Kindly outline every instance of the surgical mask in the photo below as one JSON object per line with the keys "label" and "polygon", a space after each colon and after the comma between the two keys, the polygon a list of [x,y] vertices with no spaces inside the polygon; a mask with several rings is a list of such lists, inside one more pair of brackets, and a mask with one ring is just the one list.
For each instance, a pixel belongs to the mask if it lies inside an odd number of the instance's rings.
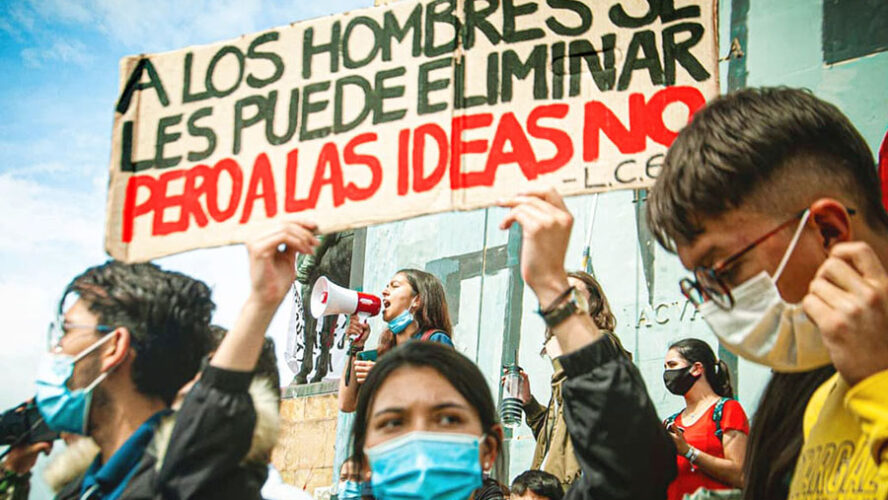
{"label": "surgical mask", "polygon": [[664,383],[667,389],[673,394],[683,396],[690,390],[699,378],[699,375],[696,376],[690,373],[694,365],[675,369],[665,370],[663,374]]}
{"label": "surgical mask", "polygon": [[374,496],[380,499],[409,500],[466,500],[482,483],[482,471],[479,455],[481,438],[477,436],[447,433],[413,432],[367,449],[372,474],[371,479]]}
{"label": "surgical mask", "polygon": [[392,333],[397,335],[406,329],[415,319],[411,310],[414,304],[411,300],[410,306],[397,316],[387,323],[389,329]]}
{"label": "surgical mask", "polygon": [[700,310],[705,320],[725,348],[737,355],[749,360],[769,367],[778,372],[797,372],[813,370],[831,363],[829,353],[823,343],[820,331],[804,312],[801,304],[790,304],[783,300],[776,285],[801,235],[803,229],[810,215],[810,211],[806,211],[773,277],[763,271],[733,289],[734,307],[727,312],[711,301],[701,304]]}
{"label": "surgical mask", "polygon": [[370,482],[361,482],[349,480],[347,481],[340,481],[339,483],[337,496],[339,500],[358,500],[365,496],[372,496],[372,488]]}
{"label": "surgical mask", "polygon": [[49,352],[45,354],[38,371],[37,384],[36,405],[46,424],[54,431],[86,435],[90,406],[94,388],[106,378],[110,371],[102,373],[85,388],[71,390],[66,386],[72,375],[76,363],[102,345],[114,335],[112,331],[82,351],[76,356]]}

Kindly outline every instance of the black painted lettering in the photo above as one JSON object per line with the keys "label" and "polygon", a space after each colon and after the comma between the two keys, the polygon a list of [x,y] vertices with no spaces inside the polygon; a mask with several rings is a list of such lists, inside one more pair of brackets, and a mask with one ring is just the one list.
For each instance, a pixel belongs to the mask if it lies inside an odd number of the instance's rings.
{"label": "black painted lettering", "polygon": [[516,18],[522,16],[534,14],[538,9],[538,5],[534,2],[519,5],[515,5],[515,0],[502,0],[503,22],[503,30],[502,39],[508,43],[513,43],[538,39],[545,37],[545,32],[540,28],[530,28],[522,30],[517,30],[516,25]]}
{"label": "black painted lettering", "polygon": [[496,26],[486,19],[498,9],[499,5],[499,0],[487,0],[485,8],[478,10],[476,4],[477,0],[466,0],[465,5],[465,24],[463,30],[463,44],[466,49],[470,49],[474,46],[476,37],[475,34],[476,29],[480,30],[492,45],[496,45],[502,40],[502,36],[497,30]]}
{"label": "black painted lettering", "polygon": [[[333,133],[337,134],[351,130],[361,124],[366,118],[374,107],[373,98],[373,91],[369,82],[364,78],[358,75],[349,75],[336,81],[334,88],[334,118]],[[361,109],[357,116],[347,123],[343,121],[345,94],[345,90],[346,86],[350,86],[360,89],[363,96]],[[348,100],[350,113],[358,106],[358,100],[350,97]]]}
{"label": "black painted lettering", "polygon": [[330,81],[324,81],[307,85],[303,88],[302,107],[300,133],[300,141],[305,141],[325,137],[331,133],[331,126],[325,126],[314,130],[310,129],[308,119],[311,114],[325,110],[328,106],[328,100],[312,101],[312,96],[317,93],[321,92],[328,91],[330,87]]}
{"label": "black painted lettering", "polygon": [[203,151],[189,152],[187,158],[189,162],[197,162],[205,159],[212,155],[215,150],[217,139],[215,132],[210,127],[202,127],[197,124],[197,121],[205,117],[211,116],[213,111],[213,107],[205,107],[197,110],[190,115],[187,125],[189,135],[193,137],[204,137],[207,142],[207,147]]}
{"label": "black painted lettering", "polygon": [[[607,34],[602,37],[601,51],[597,50],[589,41],[582,39],[570,42],[568,50],[570,62],[570,86],[569,95],[573,97],[579,95],[581,91],[580,87],[583,70],[581,65],[584,61],[598,89],[602,91],[613,90],[616,79],[615,54],[616,34]],[[599,54],[604,55],[604,65],[600,59]]]}
{"label": "black painted lettering", "polygon": [[553,33],[564,36],[580,36],[588,32],[592,25],[593,17],[591,9],[584,2],[577,0],[546,0],[549,7],[559,10],[568,10],[574,12],[579,18],[580,22],[578,26],[574,27],[570,27],[562,23],[560,19],[554,15],[546,19],[546,25]]}
{"label": "black painted lettering", "polygon": [[374,87],[376,104],[374,110],[373,124],[385,123],[402,119],[407,113],[407,109],[401,109],[390,111],[385,111],[385,101],[388,99],[404,97],[405,91],[405,85],[387,86],[387,80],[404,76],[407,70],[403,67],[387,70],[381,71],[376,74]]}
{"label": "black painted lettering", "polygon": [[[244,129],[253,125],[267,118],[266,98],[260,95],[252,95],[239,100],[235,104],[234,130],[233,147],[232,151],[235,156],[241,152],[242,137],[242,133]],[[244,110],[249,107],[255,107],[255,112],[252,116],[246,117]]]}
{"label": "black painted lettering", "polygon": [[[454,13],[456,7],[455,0],[432,0],[426,7],[424,54],[427,57],[435,57],[452,52],[457,49],[457,35],[460,31],[460,22]],[[453,32],[452,37],[450,37],[438,45],[435,44],[437,34],[440,27],[449,27]],[[441,4],[446,7],[439,12]]]}
{"label": "black painted lettering", "polygon": [[182,120],[183,115],[180,114],[162,118],[158,121],[157,134],[157,139],[155,145],[155,159],[154,163],[157,168],[167,168],[176,166],[181,160],[182,156],[169,157],[165,157],[164,153],[164,149],[167,144],[177,141],[181,136],[180,132],[169,133],[167,130],[168,127],[179,124]]}
{"label": "black painted lettering", "polygon": [[280,145],[289,142],[295,133],[298,120],[299,94],[299,88],[293,88],[290,92],[290,96],[287,117],[287,131],[282,135],[277,135],[274,130],[277,114],[277,101],[278,91],[273,91],[269,93],[266,104],[267,115],[265,126],[265,131],[266,139],[270,145]]}
{"label": "black painted lettering", "polygon": [[450,79],[446,79],[429,80],[429,73],[438,69],[449,68],[451,64],[451,57],[444,57],[422,64],[419,68],[417,102],[417,113],[421,115],[441,111],[447,108],[447,102],[429,103],[429,93],[434,91],[446,89],[450,83]]}
{"label": "black painted lettering", "polygon": [[[382,33],[382,29],[374,19],[366,16],[357,16],[352,19],[348,23],[342,37],[342,52],[343,66],[348,69],[357,69],[367,65],[374,60],[379,53],[381,49],[380,43],[383,37]],[[369,47],[369,51],[363,58],[353,59],[350,41],[351,36],[354,30],[362,25],[372,33],[373,40],[372,44],[362,43],[361,45],[364,49]]]}
{"label": "black painted lettering", "polygon": [[[169,100],[160,78],[153,65],[148,58],[141,58],[130,75],[118,101],[116,108],[117,113],[125,113],[129,106],[134,92],[143,90],[149,88],[153,88],[157,95],[159,102],[165,107],[169,105]],[[143,71],[147,73],[149,80],[148,82],[140,82]]]}
{"label": "black painted lettering", "polygon": [[[245,66],[244,54],[235,46],[228,45],[223,47],[214,55],[209,64],[205,78],[205,86],[208,92],[214,97],[218,98],[227,96],[234,92],[239,86],[244,74]],[[237,78],[228,89],[220,90],[215,85],[213,77],[217,66],[222,59],[229,54],[233,55],[237,61],[238,69]]]}
{"label": "black painted lettering", "polygon": [[[312,59],[316,54],[327,53],[330,61],[329,72],[334,73],[338,71],[339,67],[339,51],[341,39],[341,26],[339,21],[335,21],[332,25],[331,30],[331,42],[314,45],[314,27],[308,27],[303,34],[302,65],[302,74],[304,79],[310,79],[312,72]],[[303,113],[306,111],[303,105]],[[303,96],[307,92],[303,91]]]}
{"label": "black painted lettering", "polygon": [[422,48],[422,4],[417,4],[403,25],[400,25],[397,19],[391,11],[386,11],[384,15],[383,26],[383,31],[384,37],[381,44],[382,56],[383,61],[390,61],[392,57],[391,43],[393,38],[401,43],[406,37],[408,32],[412,32],[411,53],[413,57],[417,57],[421,54]]}
{"label": "black painted lettering", "polygon": [[[663,62],[666,85],[674,85],[676,81],[676,60],[680,63],[696,81],[703,81],[709,78],[710,74],[695,56],[691,53],[691,49],[702,39],[705,30],[701,24],[686,22],[665,28],[662,33],[663,41]],[[677,33],[689,33],[689,37],[686,41],[675,43]]]}
{"label": "black painted lettering", "polygon": [[[649,73],[652,85],[662,85],[664,82],[663,71],[660,64],[659,54],[655,40],[654,32],[650,30],[635,32],[627,50],[626,59],[621,72],[618,84],[618,90],[626,90],[631,82],[632,74],[635,70],[646,69]],[[639,48],[644,55],[644,57],[639,57]]]}
{"label": "black painted lettering", "polygon": [[262,34],[252,41],[247,51],[247,59],[254,59],[267,60],[273,65],[274,69],[272,75],[266,78],[259,78],[254,76],[252,72],[247,76],[246,81],[247,85],[253,88],[260,88],[275,82],[281,78],[284,70],[284,64],[282,58],[275,52],[257,50],[258,47],[269,42],[276,41],[279,39],[279,33],[273,31]]}
{"label": "black painted lettering", "polygon": [[502,75],[501,90],[502,102],[510,102],[513,95],[513,78],[526,79],[532,70],[534,74],[533,83],[533,95],[536,100],[548,98],[547,69],[547,46],[542,44],[534,46],[526,61],[522,62],[517,54],[511,50],[507,50],[502,53]]}

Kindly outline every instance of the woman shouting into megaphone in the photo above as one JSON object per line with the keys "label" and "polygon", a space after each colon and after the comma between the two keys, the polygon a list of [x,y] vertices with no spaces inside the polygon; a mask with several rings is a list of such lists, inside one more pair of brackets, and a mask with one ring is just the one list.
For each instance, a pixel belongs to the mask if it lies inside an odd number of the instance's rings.
{"label": "woman shouting into megaphone", "polygon": [[[453,346],[451,338],[452,328],[443,286],[440,280],[430,273],[415,269],[403,269],[395,273],[382,292],[383,304],[383,319],[388,327],[382,332],[378,341],[376,356],[382,356],[388,351],[410,340],[431,341]],[[350,357],[340,382],[338,399],[340,408],[343,412],[354,412],[358,391],[376,361],[365,356]],[[350,321],[346,334],[355,339],[354,344],[359,350],[370,334],[370,327],[353,314]]]}

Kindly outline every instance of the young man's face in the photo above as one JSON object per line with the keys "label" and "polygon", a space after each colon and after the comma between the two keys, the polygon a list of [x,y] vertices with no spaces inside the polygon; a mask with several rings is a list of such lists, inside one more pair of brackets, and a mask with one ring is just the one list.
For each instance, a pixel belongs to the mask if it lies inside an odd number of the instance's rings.
{"label": "young man's face", "polygon": [[[677,244],[677,253],[685,269],[692,270],[698,266],[709,267],[735,254],[754,241],[788,220],[775,215],[756,213],[742,208],[729,211],[718,217],[703,220],[703,231],[691,244]],[[802,234],[777,284],[783,299],[791,303],[801,303],[819,266],[827,258],[827,251],[813,216],[806,223]],[[786,228],[766,239],[727,268],[720,277],[732,290],[764,270],[773,276],[792,239],[801,219],[797,219]]]}

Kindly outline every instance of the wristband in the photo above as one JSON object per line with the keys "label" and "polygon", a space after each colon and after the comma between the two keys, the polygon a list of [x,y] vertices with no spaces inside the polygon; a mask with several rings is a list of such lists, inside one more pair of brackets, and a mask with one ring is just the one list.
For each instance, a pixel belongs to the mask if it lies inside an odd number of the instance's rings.
{"label": "wristband", "polygon": [[551,312],[567,297],[573,291],[575,287],[570,286],[558,295],[547,308],[542,308],[541,304],[538,313],[542,316],[544,316]]}
{"label": "wristband", "polygon": [[699,456],[699,450],[693,447],[689,447],[689,448],[688,452],[684,455],[688,460],[691,464],[695,464],[695,462]]}

